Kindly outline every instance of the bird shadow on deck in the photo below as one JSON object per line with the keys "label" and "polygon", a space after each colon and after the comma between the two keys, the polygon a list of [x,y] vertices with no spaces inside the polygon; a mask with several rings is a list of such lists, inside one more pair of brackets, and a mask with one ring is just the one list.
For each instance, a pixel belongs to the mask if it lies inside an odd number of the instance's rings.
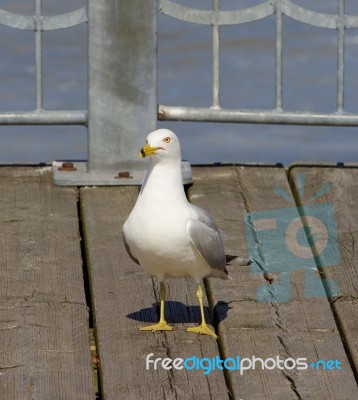
{"label": "bird shadow on deck", "polygon": [[[165,316],[168,323],[177,324],[193,323],[197,324],[201,322],[200,310],[199,305],[195,306],[188,306],[181,302],[177,301],[165,301]],[[127,318],[145,323],[156,323],[159,319],[159,304],[155,303],[150,307],[141,309],[138,311],[133,312],[126,315]],[[212,312],[208,306],[204,306],[205,317],[207,321],[213,321],[213,325],[215,326],[227,317],[227,313],[229,309],[229,305],[225,302],[219,301],[215,306]]]}

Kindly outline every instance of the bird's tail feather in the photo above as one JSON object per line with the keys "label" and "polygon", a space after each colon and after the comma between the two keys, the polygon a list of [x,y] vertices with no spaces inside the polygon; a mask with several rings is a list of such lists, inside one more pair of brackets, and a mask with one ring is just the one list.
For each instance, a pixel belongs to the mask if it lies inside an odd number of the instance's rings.
{"label": "bird's tail feather", "polygon": [[250,261],[247,259],[241,258],[237,256],[230,255],[226,255],[226,264],[229,265],[245,266],[249,265]]}

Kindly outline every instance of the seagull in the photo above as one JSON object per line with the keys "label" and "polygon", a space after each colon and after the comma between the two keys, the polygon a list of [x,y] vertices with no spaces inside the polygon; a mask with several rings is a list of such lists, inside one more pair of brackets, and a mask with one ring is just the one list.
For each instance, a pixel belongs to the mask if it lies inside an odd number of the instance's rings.
{"label": "seagull", "polygon": [[193,278],[197,285],[196,295],[199,302],[201,317],[201,325],[194,327],[189,327],[187,331],[211,336],[217,340],[217,334],[206,324],[203,305],[203,277],[215,277],[223,279],[229,279],[226,269],[226,258],[224,248],[225,235],[217,226],[207,211],[188,202],[183,186],[181,164],[181,152],[179,140],[175,133],[167,129],[159,129],[150,133],[146,139],[146,144],[141,150],[139,156],[143,158],[150,155],[150,160],[137,201],[123,227],[123,238],[125,247],[131,259],[142,267],[148,273],[158,278],[160,285],[160,318],[157,324],[141,327],[140,331],[168,331],[174,329],[165,321],[164,310],[165,298],[166,294],[164,280],[170,277],[178,278],[187,277]]}

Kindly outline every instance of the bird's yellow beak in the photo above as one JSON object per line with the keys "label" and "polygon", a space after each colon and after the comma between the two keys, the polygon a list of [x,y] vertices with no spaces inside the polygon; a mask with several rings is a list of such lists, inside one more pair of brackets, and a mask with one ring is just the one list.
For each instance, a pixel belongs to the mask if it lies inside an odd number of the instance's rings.
{"label": "bird's yellow beak", "polygon": [[139,158],[143,158],[147,156],[149,156],[155,153],[158,149],[158,147],[152,147],[148,144],[141,149],[141,150],[139,154],[138,153]]}

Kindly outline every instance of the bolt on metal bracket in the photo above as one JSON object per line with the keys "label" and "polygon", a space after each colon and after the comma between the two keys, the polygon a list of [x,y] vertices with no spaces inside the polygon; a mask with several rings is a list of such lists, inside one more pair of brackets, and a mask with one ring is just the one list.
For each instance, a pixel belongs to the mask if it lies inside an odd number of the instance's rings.
{"label": "bolt on metal bracket", "polygon": [[[53,177],[55,185],[62,186],[109,186],[132,185],[141,185],[144,177],[146,163],[143,163],[143,169],[129,170],[98,172],[88,172],[87,167],[87,163],[83,161],[79,162],[70,162],[54,161],[52,167]],[[182,161],[182,168],[183,184],[192,184],[192,172],[190,164],[188,161]]]}

